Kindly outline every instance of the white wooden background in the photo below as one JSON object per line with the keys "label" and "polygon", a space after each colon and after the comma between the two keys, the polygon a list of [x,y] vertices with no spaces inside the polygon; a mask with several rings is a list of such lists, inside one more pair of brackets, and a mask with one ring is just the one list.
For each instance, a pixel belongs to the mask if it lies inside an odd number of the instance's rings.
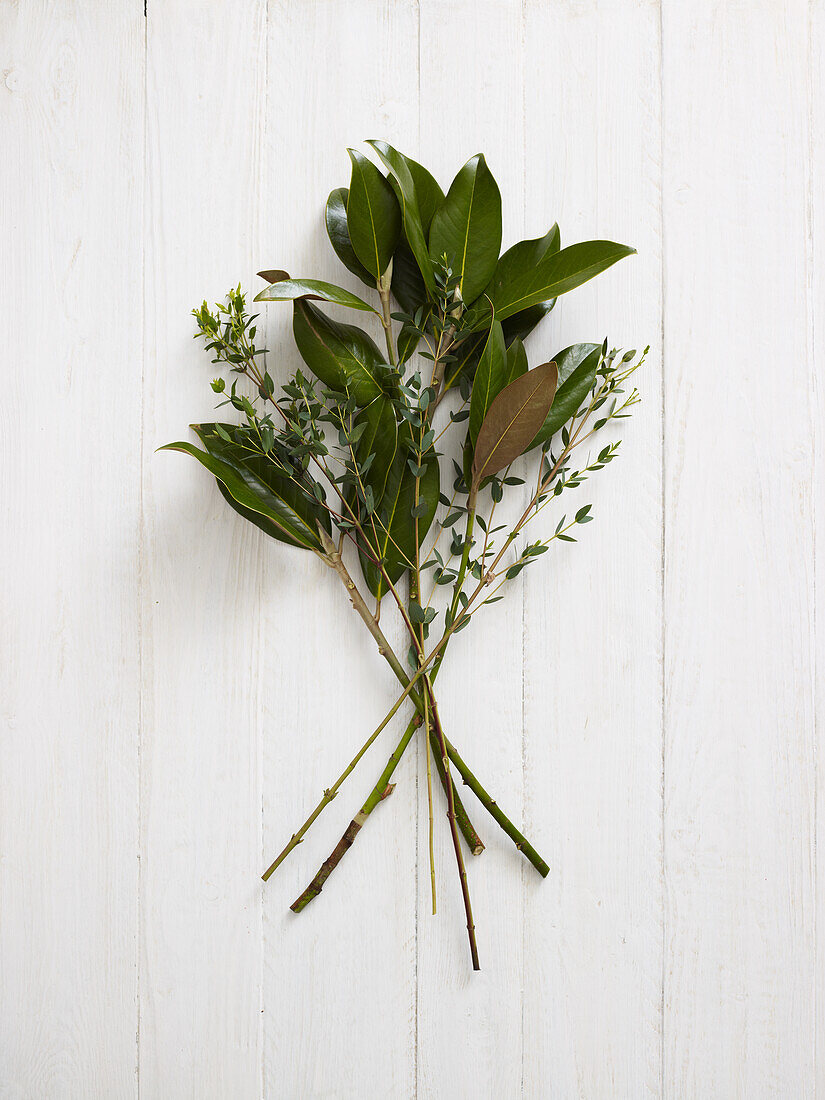
{"label": "white wooden background", "polygon": [[[817,723],[825,717],[823,645],[817,647],[815,591],[825,583],[825,551],[814,530],[825,487],[825,273],[825,2],[812,0],[147,0],[23,0],[0,1],[0,227],[2,231],[2,724],[0,728],[0,1097],[287,1098],[799,1098],[825,1094],[825,903]],[[484,150],[505,196],[505,242],[541,233],[558,218],[565,241],[602,236],[635,244],[640,254],[563,301],[529,347],[533,363],[579,338],[651,348],[622,459],[579,492],[598,520],[524,576],[524,586],[455,644],[440,689],[445,723],[552,865],[543,882],[474,806],[488,850],[469,867],[484,971],[470,973],[448,839],[438,840],[440,916],[430,917],[423,762],[405,758],[394,797],[381,807],[318,901],[298,919],[286,910],[373,782],[399,727],[390,729],[312,832],[265,888],[257,876],[398,691],[328,573],[314,558],[276,546],[232,515],[196,464],[154,449],[211,412],[210,366],[192,339],[191,307],[268,266],[350,282],[325,240],[321,213],[328,190],[349,180],[345,145],[382,136],[432,167],[445,185],[468,155]],[[286,308],[267,312],[274,374],[295,365]]]}

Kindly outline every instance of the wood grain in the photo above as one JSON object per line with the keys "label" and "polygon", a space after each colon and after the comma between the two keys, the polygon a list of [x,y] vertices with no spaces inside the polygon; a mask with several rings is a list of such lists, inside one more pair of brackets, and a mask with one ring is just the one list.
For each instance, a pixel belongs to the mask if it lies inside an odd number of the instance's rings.
{"label": "wood grain", "polygon": [[618,460],[579,488],[568,491],[535,524],[551,531],[559,519],[592,501],[595,522],[576,530],[578,545],[557,544],[525,574],[525,711],[527,828],[552,868],[544,884],[525,871],[525,1095],[642,1097],[659,1093],[661,1030],[661,452],[659,27],[656,8],[648,3],[529,4],[526,25],[526,123],[528,236],[534,236],[558,218],[564,244],[601,237],[634,245],[639,251],[591,284],[561,299],[533,344],[538,362],[580,339],[623,348],[651,344],[651,355],[634,380],[644,396],[633,417],[577,452],[577,470],[611,438],[623,439]]}
{"label": "wood grain", "polygon": [[140,497],[143,79],[143,26],[136,8],[32,3],[0,5],[0,225],[3,314],[2,491],[4,513],[0,752],[0,1095],[5,1097],[124,1096],[135,1090],[137,1018],[138,742],[140,671],[138,556]]}
{"label": "wood grain", "polygon": [[[450,846],[441,790],[435,792],[439,913],[432,917],[426,846],[420,846],[419,931],[419,1096],[517,1096],[521,1086],[521,856],[468,790],[466,804],[487,848],[479,857],[468,857],[468,872],[482,971],[472,974],[453,854]],[[420,157],[446,189],[463,162],[482,151],[502,192],[503,248],[523,237],[523,84],[521,3],[467,2],[445,4],[426,0],[421,5]],[[522,738],[521,579],[513,583],[508,599],[483,610],[479,619],[453,641],[437,685],[440,711],[447,732],[474,771],[517,824],[522,811]],[[518,500],[512,497],[496,512],[496,524],[519,516]],[[456,113],[448,141],[444,137],[445,107]],[[423,840],[428,813],[422,797],[419,813]],[[460,435],[454,431],[439,441],[448,449]],[[489,510],[489,493],[483,492],[480,505]],[[461,402],[451,398],[450,407],[458,408]]]}
{"label": "wood grain", "polygon": [[[415,1091],[416,970],[415,867],[415,758],[410,752],[395,774],[396,790],[376,811],[318,898],[298,916],[288,909],[329,854],[376,781],[408,719],[404,712],[390,725],[304,841],[264,888],[265,1092],[272,1096],[409,1096]],[[330,190],[350,183],[350,164],[345,147],[391,135],[401,148],[410,148],[417,136],[417,67],[406,46],[418,33],[416,5],[409,0],[383,4],[354,0],[346,5],[277,3],[270,6],[268,36],[270,72],[259,226],[260,264],[327,279],[373,301],[378,299],[339,263],[327,238],[322,211]],[[260,704],[263,718],[264,850],[262,870],[395,701],[399,689],[333,572],[315,558],[272,547],[265,552],[261,595]],[[291,306],[279,302],[266,307],[272,375],[282,380],[301,363],[291,334]],[[380,328],[362,313],[357,320],[383,346]],[[388,631],[396,617],[388,597],[381,618]],[[345,312],[330,306],[329,314],[351,321]],[[389,637],[400,648],[403,635],[394,629]]]}
{"label": "wood grain", "polygon": [[[0,416],[4,528],[0,750],[0,1097],[265,1097],[791,1098],[825,1092],[822,1013],[821,756],[825,671],[814,603],[825,582],[821,537],[824,464],[825,7],[822,0],[441,0],[130,0],[124,4],[12,0],[0,6],[0,216],[7,366]],[[192,340],[191,307],[272,266],[370,293],[335,260],[322,225],[325,196],[350,178],[345,147],[383,137],[431,167],[445,186],[468,156],[483,150],[503,192],[505,246],[560,221],[563,243],[603,236],[635,245],[640,253],[563,300],[527,348],[533,365],[578,339],[652,345],[617,464],[562,499],[562,512],[592,501],[595,522],[533,566],[453,645],[437,689],[447,734],[552,866],[542,881],[467,792],[467,805],[488,849],[468,862],[483,971],[472,976],[441,791],[435,787],[439,914],[430,916],[425,765],[419,737],[397,772],[397,789],[372,818],[319,897],[299,917],[287,911],[373,785],[406,720],[399,715],[301,844],[265,887],[258,876],[394,700],[397,688],[331,573],[312,557],[273,543],[228,511],[207,475],[180,455],[154,452],[213,410],[209,360]],[[272,376],[282,380],[297,364],[286,304],[262,306]],[[388,602],[381,623],[404,645]],[[556,525],[543,515],[532,538]]]}
{"label": "wood grain", "polygon": [[[664,1090],[668,1095],[813,1096],[814,834],[814,764],[812,680],[812,408],[806,334],[806,157],[807,153],[806,4],[765,2],[748,5],[664,5],[665,160],[666,576],[664,614],[666,661],[665,875],[666,895]],[[690,75],[699,73],[691,96],[683,94]]]}
{"label": "wood grain", "polygon": [[213,370],[201,346],[194,344],[191,309],[205,297],[216,301],[240,281],[250,285],[257,254],[254,227],[260,167],[259,129],[265,86],[264,5],[257,0],[233,4],[231,18],[222,6],[175,0],[154,7],[147,24],[146,273],[144,404],[143,678],[140,1035],[140,1086],[145,1096],[257,1096],[261,1090],[260,734],[259,677],[259,609],[264,536],[229,512],[209,476],[182,455],[153,452],[162,442],[189,437],[187,422],[210,418],[216,401],[207,384]]}

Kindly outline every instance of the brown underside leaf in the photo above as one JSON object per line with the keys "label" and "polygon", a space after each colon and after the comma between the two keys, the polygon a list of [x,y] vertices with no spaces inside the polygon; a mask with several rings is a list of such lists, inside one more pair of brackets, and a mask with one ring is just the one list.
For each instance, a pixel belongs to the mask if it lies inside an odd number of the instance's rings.
{"label": "brown underside leaf", "polygon": [[271,270],[264,270],[257,272],[258,276],[262,278],[267,282],[271,284],[291,279],[290,276],[286,271],[279,269],[273,269]]}
{"label": "brown underside leaf", "polygon": [[558,381],[558,371],[555,361],[540,365],[517,378],[502,390],[492,403],[479,431],[475,448],[472,472],[473,487],[477,489],[483,479],[493,475],[507,466],[522,454],[530,444],[543,423],[552,405]]}

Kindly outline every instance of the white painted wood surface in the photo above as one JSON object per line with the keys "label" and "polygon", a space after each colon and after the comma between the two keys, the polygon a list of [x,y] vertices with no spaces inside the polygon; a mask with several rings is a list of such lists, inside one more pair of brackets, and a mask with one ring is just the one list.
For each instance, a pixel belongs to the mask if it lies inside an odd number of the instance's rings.
{"label": "white painted wood surface", "polygon": [[[6,345],[2,423],[4,516],[0,754],[0,1097],[265,1097],[795,1098],[825,1094],[823,899],[817,890],[823,663],[815,594],[824,587],[822,536],[814,537],[825,491],[825,275],[825,4],[817,0],[154,0],[121,2],[0,2],[0,216]],[[212,409],[208,363],[192,340],[191,306],[272,265],[353,284],[326,244],[320,210],[330,188],[348,181],[345,146],[383,136],[432,166],[445,184],[470,153],[484,150],[504,194],[506,244],[559,220],[565,242],[600,235],[636,244],[640,254],[563,301],[529,346],[532,362],[580,338],[652,346],[619,462],[576,492],[597,516],[578,542],[550,555],[451,652],[440,690],[445,724],[552,865],[544,883],[473,806],[488,849],[469,866],[484,971],[471,975],[446,831],[438,841],[440,916],[429,916],[424,759],[408,754],[396,786],[316,903],[297,919],[286,909],[347,823],[402,728],[390,727],[304,843],[265,888],[257,875],[396,695],[394,686],[328,574],[308,557],[276,546],[233,516],[194,465],[154,450]],[[286,313],[271,307],[266,317],[274,374],[295,363]]]}

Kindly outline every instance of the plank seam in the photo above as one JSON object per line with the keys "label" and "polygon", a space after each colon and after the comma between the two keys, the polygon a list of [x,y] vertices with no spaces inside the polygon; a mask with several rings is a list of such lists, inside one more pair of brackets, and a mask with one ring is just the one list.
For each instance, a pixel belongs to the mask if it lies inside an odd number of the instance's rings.
{"label": "plank seam", "polygon": [[660,187],[659,205],[660,237],[660,373],[661,383],[660,406],[660,500],[661,525],[660,546],[660,686],[661,708],[661,766],[660,773],[661,795],[660,850],[661,974],[659,1079],[659,1095],[664,1096],[666,1046],[665,1031],[667,918],[666,841],[666,710],[665,661],[666,631],[665,627],[667,499],[666,490],[666,407],[665,343],[666,264],[665,241],[665,95],[664,54],[664,0],[659,0],[659,113]]}
{"label": "plank seam", "polygon": [[139,685],[138,702],[137,759],[137,894],[136,901],[137,923],[135,948],[136,956],[136,979],[135,1090],[138,1100],[141,1094],[141,1076],[142,953],[143,941],[143,750],[145,670],[144,653],[143,624],[146,566],[145,542],[146,538],[144,484],[146,375],[146,326],[147,322],[146,299],[146,260],[148,140],[148,31],[147,0],[144,0],[143,49],[143,162],[141,208],[141,285],[142,295],[141,308],[142,326],[140,424],[139,430],[138,521],[137,571],[138,575],[138,637],[137,641]]}

